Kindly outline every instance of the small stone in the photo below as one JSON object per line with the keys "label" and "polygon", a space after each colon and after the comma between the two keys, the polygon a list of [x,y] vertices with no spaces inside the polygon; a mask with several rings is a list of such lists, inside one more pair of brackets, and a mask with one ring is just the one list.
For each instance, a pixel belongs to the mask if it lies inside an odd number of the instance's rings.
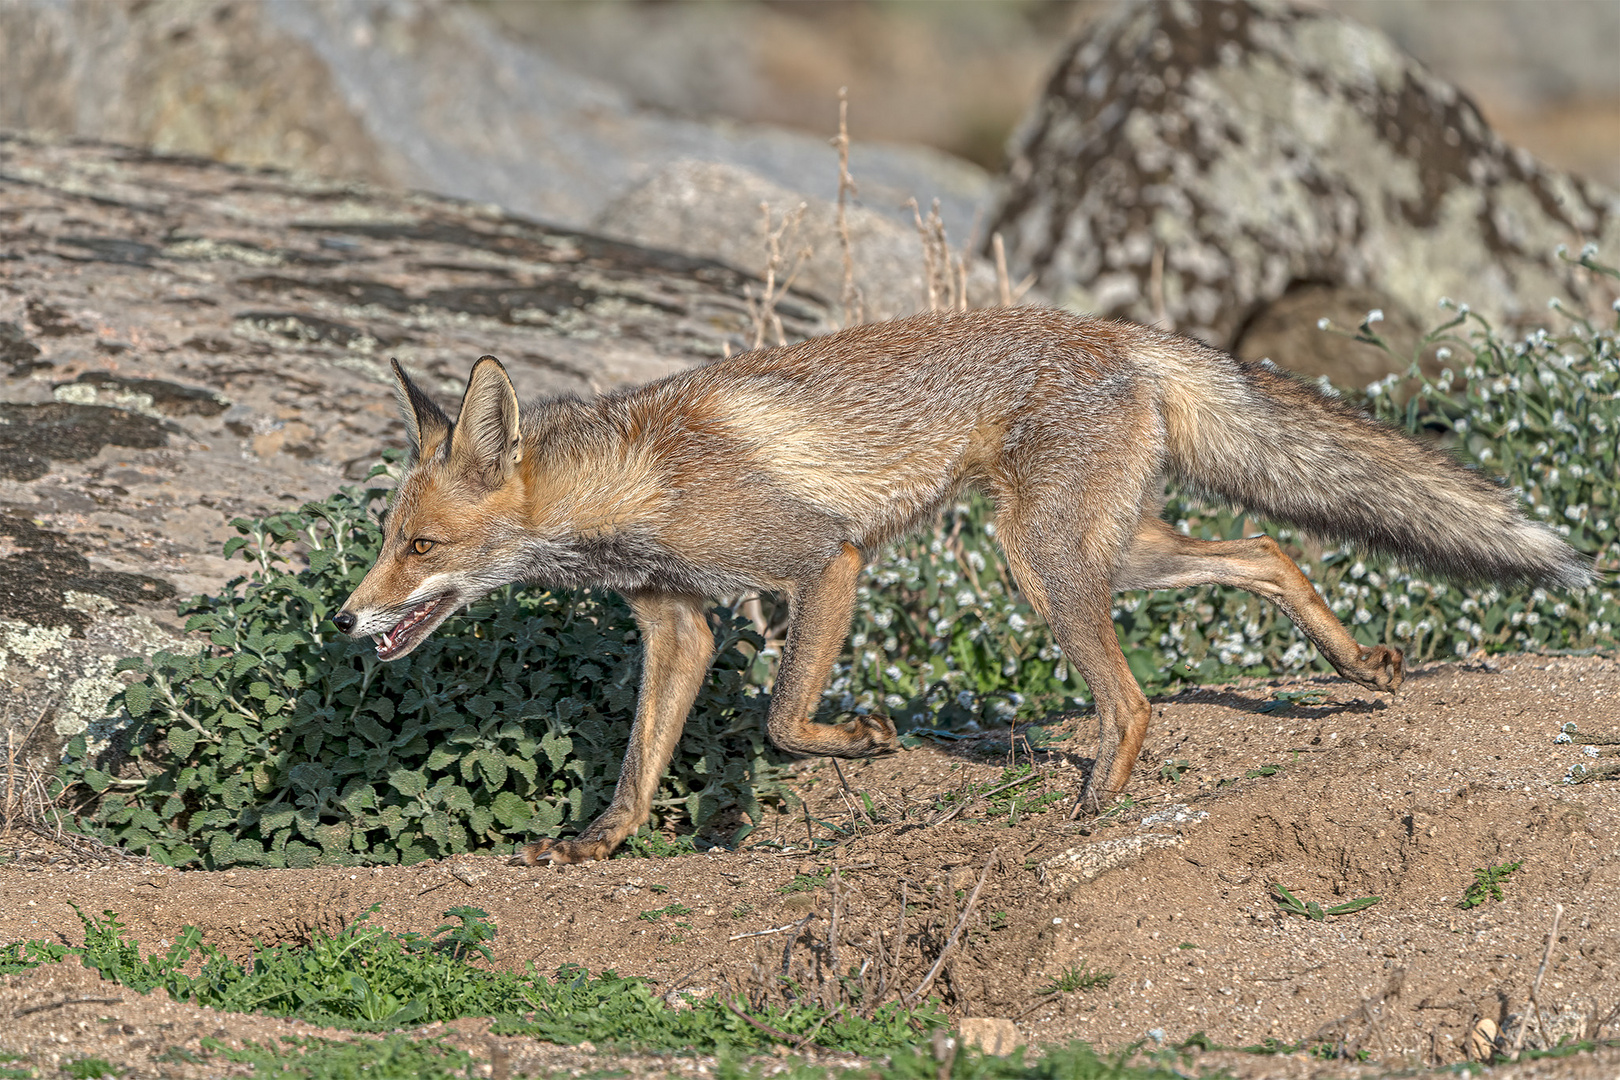
{"label": "small stone", "polygon": [[963,1044],[975,1047],[986,1053],[1003,1057],[1025,1043],[1013,1020],[1005,1018],[977,1017],[965,1017],[960,1021],[959,1034]]}
{"label": "small stone", "polygon": [[1482,1062],[1489,1062],[1495,1053],[1500,1033],[1496,1023],[1488,1017],[1480,1017],[1466,1036],[1465,1051],[1469,1059]]}

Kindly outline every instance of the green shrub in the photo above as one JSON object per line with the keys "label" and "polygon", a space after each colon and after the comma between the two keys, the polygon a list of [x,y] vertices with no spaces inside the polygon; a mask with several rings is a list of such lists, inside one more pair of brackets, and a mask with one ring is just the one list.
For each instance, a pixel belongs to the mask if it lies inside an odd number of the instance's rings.
{"label": "green shrub", "polygon": [[[1614,649],[1620,611],[1611,575],[1620,564],[1620,445],[1620,352],[1615,329],[1572,317],[1563,332],[1538,331],[1510,341],[1463,305],[1441,301],[1452,317],[1418,345],[1419,354],[1432,348],[1452,369],[1430,382],[1413,366],[1404,380],[1392,377],[1366,388],[1366,406],[1373,416],[1438,441],[1524,495],[1532,516],[1553,526],[1578,549],[1596,557],[1605,582],[1570,593],[1505,593],[1491,586],[1457,587],[1342,547],[1324,549],[1288,529],[1194,502],[1172,492],[1163,515],[1185,533],[1205,539],[1233,539],[1265,530],[1286,547],[1359,642],[1396,644],[1413,663],[1486,652]],[[945,727],[1037,716],[1055,706],[1081,703],[1083,691],[1044,627],[1015,590],[995,539],[988,503],[974,498],[953,508],[930,536],[902,541],[886,552],[858,597],[853,636],[828,696],[839,709],[886,712],[905,722]],[[1206,587],[1192,590],[1121,594],[1115,598],[1116,629],[1132,671],[1151,692],[1184,684],[1330,670],[1303,634],[1275,607],[1237,589]],[[1355,336],[1382,347],[1372,319]],[[1586,252],[1581,261],[1591,271],[1615,275]]]}
{"label": "green shrub", "polygon": [[[120,744],[130,759],[116,778],[88,756],[81,738],[70,746],[63,779],[82,782],[102,796],[84,823],[96,836],[174,865],[287,865],[412,862],[582,827],[604,807],[617,777],[634,711],[640,652],[629,608],[615,595],[502,590],[442,628],[408,658],[382,665],[369,644],[348,641],[328,621],[373,562],[381,539],[373,514],[387,498],[383,488],[348,487],[324,501],[260,521],[238,520],[225,554],[245,559],[252,569],[219,595],[191,600],[187,627],[207,635],[198,653],[164,652],[123,662],[144,677],[112,701],[132,718]],[[777,769],[766,761],[762,722],[765,701],[745,679],[758,640],[745,622],[718,613],[718,652],[654,807],[664,818],[700,828],[727,806],[739,805],[758,818],[759,798],[777,789]]]}

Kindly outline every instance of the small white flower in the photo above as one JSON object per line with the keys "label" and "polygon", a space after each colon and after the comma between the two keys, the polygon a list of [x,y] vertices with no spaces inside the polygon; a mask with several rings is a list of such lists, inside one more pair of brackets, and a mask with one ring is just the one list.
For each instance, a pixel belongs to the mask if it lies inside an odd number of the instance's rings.
{"label": "small white flower", "polygon": [[1596,242],[1588,242],[1581,248],[1581,258],[1593,258],[1598,254],[1599,248]]}
{"label": "small white flower", "polygon": [[1326,330],[1330,327],[1331,323],[1330,319],[1325,316],[1318,319],[1316,325],[1319,330]]}
{"label": "small white flower", "polygon": [[1384,321],[1385,317],[1383,309],[1375,308],[1368,312],[1365,319],[1366,323],[1370,324]]}

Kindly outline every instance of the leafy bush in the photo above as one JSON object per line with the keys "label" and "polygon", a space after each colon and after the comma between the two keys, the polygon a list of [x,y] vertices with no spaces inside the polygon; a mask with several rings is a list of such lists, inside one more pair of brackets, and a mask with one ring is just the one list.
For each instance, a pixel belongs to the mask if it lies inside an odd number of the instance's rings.
{"label": "leafy bush", "polygon": [[[260,521],[238,520],[225,554],[245,559],[253,568],[219,595],[191,600],[187,627],[207,634],[207,645],[195,653],[164,652],[122,663],[144,676],[112,701],[133,719],[122,741],[131,763],[116,777],[88,757],[82,738],[71,744],[63,775],[103,794],[84,825],[101,838],[174,865],[203,865],[412,862],[584,826],[610,798],[633,718],[640,651],[629,608],[615,595],[502,590],[448,623],[410,656],[385,666],[367,644],[348,641],[328,621],[373,562],[381,541],[373,513],[386,497],[385,488],[348,487],[324,501]],[[776,790],[778,770],[765,759],[762,697],[745,681],[755,639],[746,622],[718,613],[717,654],[654,808],[698,828],[734,804],[758,816],[759,798]]]}
{"label": "leafy bush", "polygon": [[[1390,378],[1366,388],[1366,408],[1379,419],[1439,441],[1467,462],[1501,478],[1528,502],[1532,516],[1553,526],[1579,550],[1595,556],[1607,579],[1620,564],[1620,493],[1614,484],[1620,450],[1620,352],[1615,329],[1571,317],[1564,332],[1537,331],[1519,340],[1508,340],[1464,305],[1441,301],[1451,317],[1417,346],[1420,355],[1431,348],[1454,368],[1430,382],[1413,365],[1405,379]],[[974,499],[954,506],[930,537],[902,541],[883,555],[869,585],[859,590],[853,636],[828,696],[838,709],[888,712],[903,721],[943,727],[1000,721],[1082,701],[1082,689],[1047,630],[1013,588],[985,501]],[[1265,530],[1286,547],[1359,642],[1396,644],[1415,662],[1487,652],[1614,648],[1620,603],[1610,582],[1567,593],[1506,594],[1490,586],[1462,588],[1359,555],[1348,546],[1325,549],[1289,530],[1171,494],[1164,516],[1184,532],[1205,539],[1234,539]],[[1114,612],[1119,638],[1134,674],[1151,692],[1190,683],[1330,670],[1303,634],[1274,607],[1238,589],[1207,587],[1194,590],[1120,594]],[[1355,336],[1382,348],[1373,319]],[[1587,253],[1581,259],[1589,270],[1618,276]]]}

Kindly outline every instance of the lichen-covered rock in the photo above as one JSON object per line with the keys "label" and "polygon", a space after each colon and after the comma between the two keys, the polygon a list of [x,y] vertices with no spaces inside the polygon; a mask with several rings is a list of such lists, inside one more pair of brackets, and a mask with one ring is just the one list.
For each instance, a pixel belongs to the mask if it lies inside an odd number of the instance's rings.
{"label": "lichen-covered rock", "polygon": [[1472,102],[1374,30],[1323,12],[1255,2],[1162,2],[1125,7],[1075,40],[1019,133],[992,228],[1005,234],[1016,275],[1032,269],[1048,292],[1069,306],[1105,315],[1161,321],[1225,347],[1239,346],[1243,330],[1287,292],[1307,285],[1372,290],[1431,319],[1438,297],[1454,297],[1495,319],[1526,320],[1551,296],[1584,308],[1608,304],[1560,264],[1554,248],[1596,241],[1610,251],[1620,249],[1620,209],[1613,191],[1548,169],[1495,137]]}

